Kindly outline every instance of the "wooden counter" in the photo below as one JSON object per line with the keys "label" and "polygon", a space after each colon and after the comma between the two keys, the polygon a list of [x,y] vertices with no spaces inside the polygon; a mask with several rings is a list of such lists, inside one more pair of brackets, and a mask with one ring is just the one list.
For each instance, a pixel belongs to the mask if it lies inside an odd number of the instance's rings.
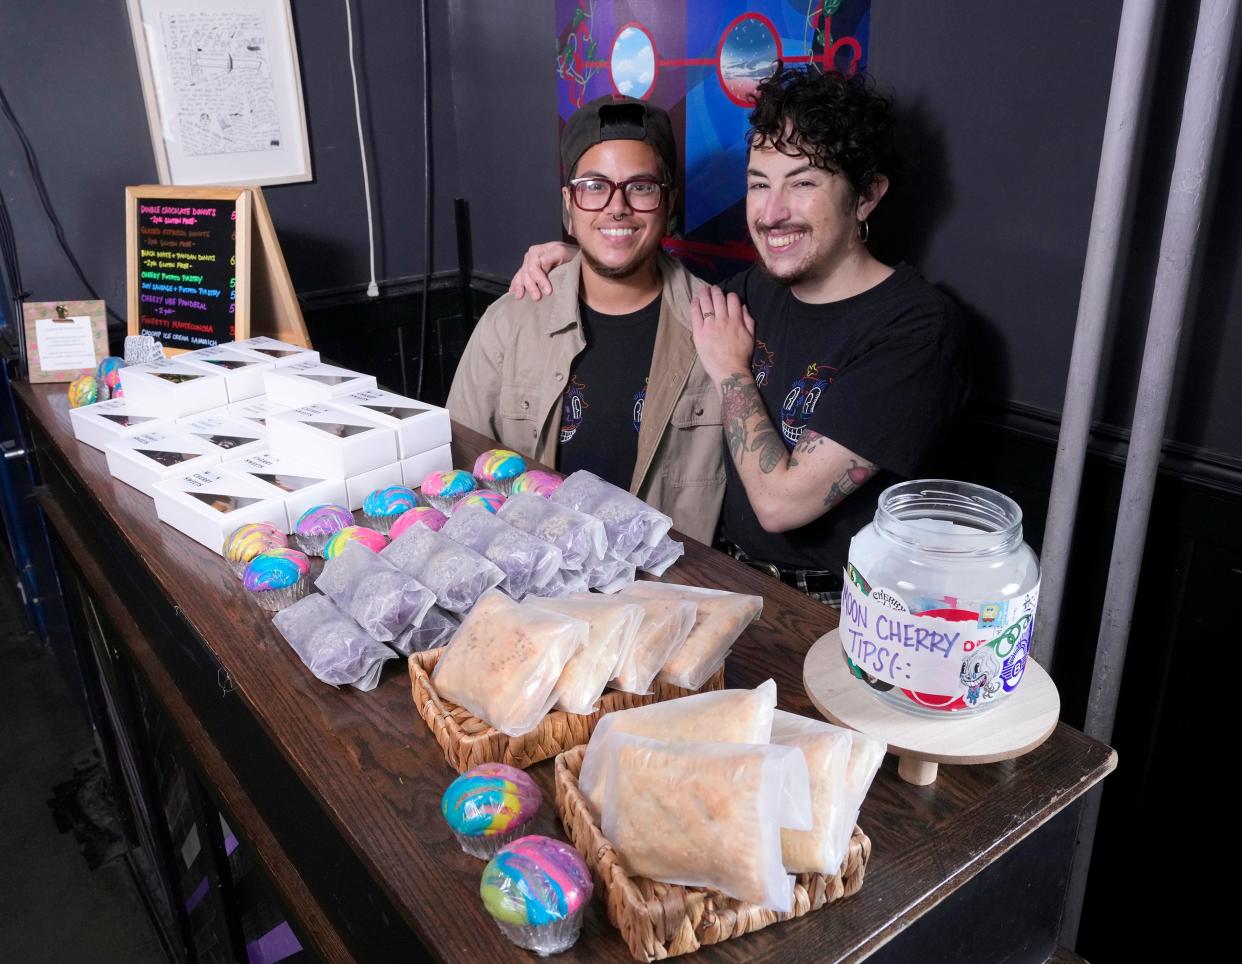
{"label": "wooden counter", "polygon": [[[477,898],[481,863],[461,852],[439,815],[439,797],[454,775],[413,706],[403,663],[395,660],[374,692],[330,688],[314,678],[245,593],[222,559],[157,520],[150,498],[109,476],[103,454],[72,438],[63,386],[21,384],[16,394],[27,409],[45,513],[59,545],[60,565],[85,586],[125,656],[174,722],[198,773],[239,838],[254,851],[285,906],[304,945],[326,960],[434,958],[470,962],[529,958],[502,937]],[[945,766],[931,788],[900,782],[891,757],[877,778],[859,819],[874,845],[861,894],[796,920],[699,952],[698,960],[857,961],[882,947],[888,959],[914,958],[939,943],[967,959],[997,960],[1000,944],[979,942],[980,905],[967,899],[972,881],[989,873],[998,881],[1035,873],[1027,885],[1048,895],[988,893],[986,902],[1013,900],[1031,908],[1021,946],[1041,960],[1053,951],[1058,898],[1074,822],[1071,805],[1115,766],[1114,751],[1061,724],[1047,743],[1019,761],[968,768]],[[783,709],[816,716],[800,685],[803,656],[813,641],[837,624],[836,611],[689,539],[686,556],[665,577],[674,581],[762,594],[764,615],[741,637],[727,663],[726,684],[749,687],[775,677]],[[557,960],[622,961],[631,959],[596,900],[577,946]],[[563,837],[552,806],[552,765],[550,760],[530,770],[548,800],[533,831]],[[468,466],[489,440],[455,425],[454,464]],[[1020,844],[1060,813],[1057,832]]]}

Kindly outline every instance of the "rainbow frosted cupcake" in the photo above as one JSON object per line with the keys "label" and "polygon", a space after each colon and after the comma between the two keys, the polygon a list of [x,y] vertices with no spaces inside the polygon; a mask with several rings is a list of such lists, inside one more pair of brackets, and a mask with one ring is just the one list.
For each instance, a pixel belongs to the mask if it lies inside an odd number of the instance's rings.
{"label": "rainbow frosted cupcake", "polygon": [[269,523],[251,523],[244,525],[233,531],[224,543],[221,553],[236,575],[241,576],[249,562],[260,553],[279,548],[286,548],[288,544],[287,535]]}
{"label": "rainbow frosted cupcake", "polygon": [[418,526],[422,526],[438,532],[447,521],[447,517],[440,511],[430,506],[418,506],[400,514],[392,524],[388,534],[390,541],[394,541],[411,528]]}
{"label": "rainbow frosted cupcake", "polygon": [[523,771],[502,763],[488,762],[467,771],[452,782],[446,790],[441,801],[442,814],[465,853],[485,860],[522,834],[542,803],[542,795],[532,779]]}
{"label": "rainbow frosted cupcake", "polygon": [[101,397],[111,398],[117,396],[116,391],[120,385],[120,371],[125,365],[124,359],[116,356],[107,356],[98,363],[95,375]]}
{"label": "rainbow frosted cupcake", "polygon": [[505,935],[515,944],[544,956],[564,951],[574,944],[580,932],[583,914],[593,892],[592,876],[584,860],[572,846],[548,837],[533,835],[520,838],[499,851],[485,867],[480,885],[480,894],[486,908]]}
{"label": "rainbow frosted cupcake", "polygon": [[306,577],[310,569],[310,560],[303,552],[286,548],[277,548],[258,554],[248,563],[243,574],[243,586],[261,608],[270,611],[279,611],[289,606],[306,595],[309,583]]}
{"label": "rainbow frosted cupcake", "polygon": [[476,479],[469,473],[462,470],[449,470],[447,471],[433,471],[424,478],[420,490],[423,497],[428,503],[442,512],[450,512],[456,501],[477,488]]}
{"label": "rainbow frosted cupcake", "polygon": [[70,408],[81,407],[95,403],[100,397],[98,382],[94,375],[88,374],[79,377],[70,382],[67,391],[68,404]]}
{"label": "rainbow frosted cupcake", "polygon": [[413,490],[403,485],[394,485],[373,491],[365,497],[362,507],[365,523],[370,527],[384,534],[388,534],[392,525],[400,515],[419,505],[419,500]]}
{"label": "rainbow frosted cupcake", "polygon": [[345,507],[333,504],[320,504],[307,509],[298,519],[294,527],[294,534],[298,543],[303,551],[311,555],[322,556],[326,542],[338,532],[355,524],[354,516]]}
{"label": "rainbow frosted cupcake", "polygon": [[489,490],[484,490],[471,493],[458,500],[452,508],[453,514],[461,509],[478,505],[494,515],[506,501],[506,497],[497,491]]}
{"label": "rainbow frosted cupcake", "polygon": [[345,545],[351,542],[357,542],[373,552],[378,552],[387,546],[388,540],[386,536],[369,528],[358,526],[349,526],[342,529],[330,537],[323,549],[323,555],[325,559],[332,559],[342,551]]}
{"label": "rainbow frosted cupcake", "polygon": [[538,495],[544,498],[549,498],[560,486],[564,480],[561,476],[541,470],[528,470],[516,478],[513,483],[509,494],[530,493]]}
{"label": "rainbow frosted cupcake", "polygon": [[485,486],[506,496],[510,494],[514,481],[527,470],[524,458],[514,451],[503,449],[492,449],[480,454],[476,460],[473,471],[474,476]]}

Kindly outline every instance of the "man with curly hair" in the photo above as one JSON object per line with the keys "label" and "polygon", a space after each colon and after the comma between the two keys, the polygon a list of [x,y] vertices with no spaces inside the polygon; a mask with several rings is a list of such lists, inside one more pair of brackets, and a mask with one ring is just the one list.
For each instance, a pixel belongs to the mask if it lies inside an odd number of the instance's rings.
{"label": "man with curly hair", "polygon": [[[690,306],[695,345],[701,364],[720,395],[727,481],[719,535],[730,553],[825,601],[837,604],[851,537],[873,517],[877,494],[893,482],[918,475],[945,427],[961,407],[966,388],[960,315],[952,302],[908,265],[887,266],[869,253],[869,217],[884,196],[897,165],[892,104],[864,78],[810,69],[780,71],[759,86],[749,136],[745,216],[760,262],[720,287],[704,286]],[[529,256],[514,284],[540,283]],[[846,498],[865,486],[865,495]]]}

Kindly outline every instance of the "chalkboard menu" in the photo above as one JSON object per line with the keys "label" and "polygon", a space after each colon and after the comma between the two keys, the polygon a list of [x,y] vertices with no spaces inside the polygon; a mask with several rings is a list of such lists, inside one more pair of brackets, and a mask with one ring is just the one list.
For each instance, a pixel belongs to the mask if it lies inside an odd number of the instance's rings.
{"label": "chalkboard menu", "polygon": [[127,187],[127,223],[129,282],[129,330],[134,333],[153,336],[171,351],[193,350],[249,337],[250,225],[251,194],[240,188]]}

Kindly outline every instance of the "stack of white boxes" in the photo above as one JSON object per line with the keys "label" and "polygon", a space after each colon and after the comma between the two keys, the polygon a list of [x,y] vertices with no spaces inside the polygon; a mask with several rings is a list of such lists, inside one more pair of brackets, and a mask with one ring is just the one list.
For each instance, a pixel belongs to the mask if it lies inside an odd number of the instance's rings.
{"label": "stack of white boxes", "polygon": [[249,522],[266,521],[290,533],[298,517],[310,506],[333,502],[357,511],[369,492],[393,484],[417,486],[430,471],[451,469],[449,412],[378,388],[372,376],[321,363],[317,352],[264,337],[257,337],[121,370],[123,397],[70,411],[76,438],[105,451],[113,476],[154,497],[157,517],[218,553],[234,528]]}

